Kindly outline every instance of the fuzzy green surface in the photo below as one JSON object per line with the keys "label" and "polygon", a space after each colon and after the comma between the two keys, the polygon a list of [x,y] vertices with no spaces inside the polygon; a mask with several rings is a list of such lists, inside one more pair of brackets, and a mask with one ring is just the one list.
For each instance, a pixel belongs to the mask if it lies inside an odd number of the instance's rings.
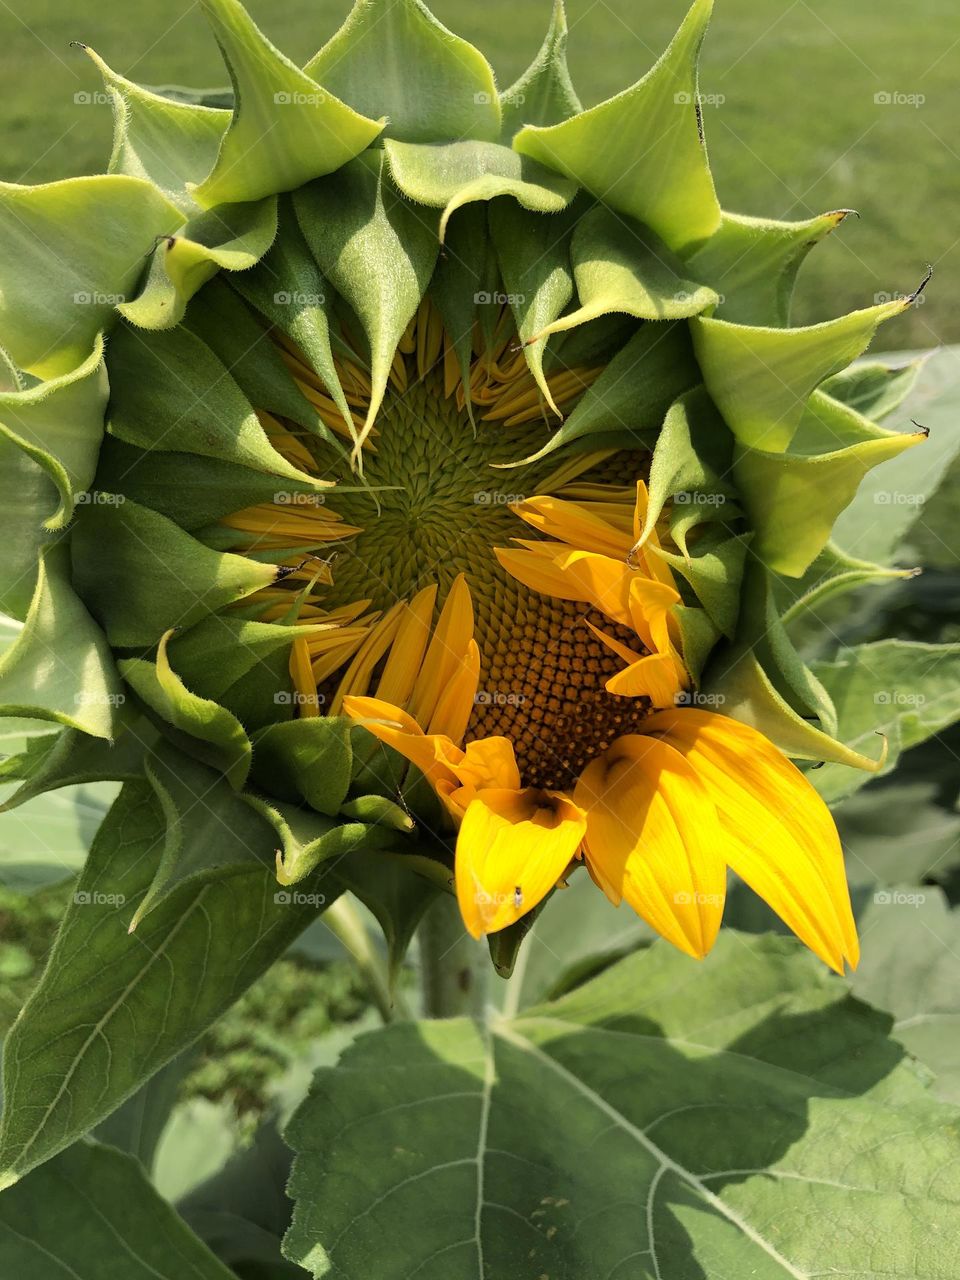
{"label": "fuzzy green surface", "polygon": [[[794,319],[804,323],[870,304],[876,293],[910,292],[930,261],[938,271],[927,301],[879,336],[878,348],[928,347],[960,340],[960,318],[953,303],[960,262],[957,222],[950,212],[958,155],[949,124],[960,112],[959,47],[951,48],[955,0],[920,0],[910,8],[867,0],[803,0],[789,7],[771,0],[719,0],[704,49],[701,86],[708,143],[721,201],[738,212],[799,219],[837,207],[855,206],[861,213],[812,256],[802,276]],[[118,71],[144,83],[220,84],[226,78],[198,5],[186,0],[141,0],[132,21],[128,4],[112,0],[82,10],[69,0],[10,0],[0,61],[4,85],[2,179],[32,183],[102,169],[109,151],[111,113],[94,68],[68,41],[78,38],[94,47]],[[592,104],[626,87],[646,71],[668,42],[687,7],[686,0],[604,0],[568,0],[571,72],[585,105]],[[501,87],[510,86],[539,46],[549,15],[548,0],[518,5],[512,0],[492,0],[481,8],[462,0],[436,0],[433,9],[440,20],[481,47],[493,63]],[[349,7],[345,0],[251,0],[249,10],[273,41],[294,59],[305,62],[340,23]],[[877,93],[925,96],[921,106],[875,103]]]}

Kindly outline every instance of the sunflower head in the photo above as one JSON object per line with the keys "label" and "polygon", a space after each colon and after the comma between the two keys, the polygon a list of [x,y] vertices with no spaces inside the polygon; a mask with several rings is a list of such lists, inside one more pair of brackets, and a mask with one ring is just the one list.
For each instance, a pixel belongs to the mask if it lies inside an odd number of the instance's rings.
{"label": "sunflower head", "polygon": [[202,0],[233,82],[229,95],[156,93],[122,78],[90,49],[116,107],[116,135],[108,173],[35,187],[0,186],[0,225],[10,248],[0,275],[0,338],[7,350],[0,414],[7,552],[2,605],[25,623],[0,672],[4,710],[54,720],[64,731],[51,755],[22,762],[25,795],[79,776],[146,776],[168,815],[202,784],[233,790],[257,817],[286,886],[360,847],[456,893],[467,929],[477,937],[524,925],[578,871],[693,957],[707,953],[720,925],[728,867],[751,884],[826,963],[839,970],[858,956],[839,844],[829,813],[792,758],[879,767],[833,740],[834,710],[793,649],[780,617],[781,581],[803,579],[867,470],[923,438],[884,430],[846,402],[839,374],[916,294],[805,328],[789,325],[790,294],[804,255],[845,219],[842,209],[800,222],[764,221],[721,210],[708,164],[696,66],[712,3],[696,0],[666,52],[640,82],[584,111],[566,70],[566,19],[558,0],[543,46],[520,81],[499,94],[484,56],[440,25],[419,0],[358,0],[343,26],[302,69],[267,42],[236,0]]}

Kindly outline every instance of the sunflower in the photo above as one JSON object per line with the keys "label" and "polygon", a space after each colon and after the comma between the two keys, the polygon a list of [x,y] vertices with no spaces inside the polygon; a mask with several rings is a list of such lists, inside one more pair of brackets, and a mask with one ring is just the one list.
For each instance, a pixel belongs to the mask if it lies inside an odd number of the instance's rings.
{"label": "sunflower", "polygon": [[788,758],[880,767],[837,741],[835,710],[792,646],[782,617],[785,582],[801,609],[812,564],[828,559],[827,590],[892,573],[830,552],[830,529],[869,468],[924,438],[886,430],[859,413],[841,372],[917,293],[802,329],[788,323],[792,286],[806,252],[845,221],[845,209],[791,224],[722,211],[707,160],[696,67],[711,0],[696,0],[663,58],[632,89],[584,111],[567,73],[562,2],[529,72],[501,94],[481,53],[442,27],[419,0],[359,0],[342,28],[303,69],[273,48],[236,0],[203,0],[233,81],[230,95],[151,92],[116,74],[90,49],[117,109],[110,174],[0,192],[0,225],[16,248],[0,276],[0,336],[10,355],[0,410],[8,504],[17,517],[0,596],[25,629],[0,669],[3,706],[64,727],[56,752],[23,763],[29,793],[73,777],[146,776],[169,819],[182,788],[231,788],[278,844],[278,879],[291,885],[356,842],[454,890],[466,929],[477,938],[523,927],[578,867],[688,955],[705,956],[720,927],[728,868],[743,879],[836,971],[858,955],[837,830],[809,778]]}

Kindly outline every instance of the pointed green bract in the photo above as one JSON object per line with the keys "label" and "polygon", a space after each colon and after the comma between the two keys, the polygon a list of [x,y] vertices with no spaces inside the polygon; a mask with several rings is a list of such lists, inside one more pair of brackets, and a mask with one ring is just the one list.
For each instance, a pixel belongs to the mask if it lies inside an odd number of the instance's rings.
{"label": "pointed green bract", "polygon": [[254,737],[254,779],[271,794],[291,803],[304,803],[318,812],[332,817],[337,813],[346,797],[351,780],[352,758],[349,723],[340,718],[321,716],[272,725]]}
{"label": "pointed green bract", "polygon": [[120,313],[136,326],[148,329],[168,328],[180,323],[189,301],[200,288],[221,270],[244,271],[260,260],[272,244],[277,232],[276,198],[267,198],[256,202],[236,204],[197,214],[177,235],[164,238],[157,245],[142,289],[135,299],[119,306]]}
{"label": "pointed green bract", "polygon": [[316,177],[333,172],[369,146],[381,131],[383,125],[356,112],[335,97],[282,54],[260,32],[238,0],[200,0],[222,52],[234,86],[237,104],[211,172],[191,192],[201,207],[210,208],[221,203],[250,201],[294,189]]}
{"label": "pointed green bract", "polygon": [[631,89],[565,122],[545,128],[525,127],[515,137],[513,147],[574,179],[611,208],[645,223],[675,252],[690,251],[716,231],[721,217],[700,128],[696,61],[712,8],[712,0],[696,0],[673,42],[654,68]]}
{"label": "pointed green bract", "polygon": [[277,881],[281,886],[292,886],[302,881],[324,862],[333,859],[337,861],[359,849],[386,847],[397,842],[397,834],[387,827],[379,828],[359,822],[338,823],[296,805],[266,801],[261,797],[247,795],[247,803],[273,826],[282,848],[277,850]]}
{"label": "pointed green bract", "polygon": [[101,738],[113,738],[117,708],[123,701],[123,692],[108,645],[71,585],[68,549],[62,542],[41,553],[34,596],[23,627],[13,645],[0,658],[0,715],[22,716],[52,721]]}
{"label": "pointed green bract", "polygon": [[778,329],[738,324],[698,315],[691,323],[694,346],[704,382],[734,435],[743,445],[772,452],[787,449],[799,424],[808,400],[818,385],[864,352],[880,323],[905,311],[911,300],[897,300],[854,312],[835,320],[804,328]]}
{"label": "pointed green bract", "polygon": [[503,196],[512,196],[523,208],[542,214],[558,213],[568,205],[576,194],[576,184],[500,144],[487,142],[460,142],[432,146],[388,140],[385,149],[392,177],[402,193],[415,202],[443,209],[439,230],[440,240],[444,240],[449,219],[456,210],[473,201],[490,201]]}
{"label": "pointed green bract", "polygon": [[482,54],[466,41],[450,33],[419,0],[356,0],[345,24],[304,68],[306,73],[366,116],[387,118],[385,136],[411,142],[429,142],[470,139],[495,141],[500,135],[500,107],[492,71]]}
{"label": "pointed green bract", "polygon": [[839,210],[800,222],[784,222],[724,213],[719,227],[687,263],[693,277],[702,280],[716,290],[721,300],[714,314],[720,319],[756,325],[785,326],[789,323],[791,302],[797,274],[808,252],[845,219],[851,211]]}
{"label": "pointed green bract", "polygon": [[518,80],[499,96],[503,118],[503,138],[508,141],[525,125],[546,126],[553,125],[580,113],[582,107],[571,80],[567,64],[566,49],[568,30],[563,0],[555,0],[550,24],[544,42],[530,67]]}
{"label": "pointed green bract", "polygon": [[795,592],[794,598],[780,616],[784,626],[811,614],[815,617],[817,608],[833,596],[870,583],[881,583],[915,576],[918,570],[888,568],[848,555],[829,540],[823,549],[798,581],[785,584],[788,589]]}
{"label": "pointed green bract", "polygon": [[74,579],[78,592],[102,626],[111,645],[122,647],[152,646],[171,628],[186,627],[276,581],[277,569],[236,555],[211,550],[162,516],[130,501],[97,491],[96,501],[81,512],[72,537]]}
{"label": "pointed green bract", "polygon": [[81,46],[101,72],[112,101],[114,113],[114,141],[108,171],[147,179],[189,218],[200,210],[188,187],[201,182],[214,166],[221,143],[232,116],[231,111],[176,101],[134,83],[113,71],[94,50]]}
{"label": "pointed green bract", "polygon": [[372,358],[372,388],[369,412],[355,443],[353,459],[359,467],[361,445],[373,426],[384,396],[395,349],[426,291],[439,253],[435,216],[407,206],[389,180],[383,160],[375,157],[354,161],[334,179],[320,180],[296,192],[294,203],[302,231],[322,271],[359,317],[370,346]]}
{"label": "pointed green bract", "polygon": [[580,307],[554,321],[536,336],[540,338],[571,329],[608,314],[625,314],[641,320],[675,320],[693,316],[713,306],[718,300],[715,291],[681,275],[683,268],[656,238],[642,228],[612,214],[608,209],[598,206],[580,219],[572,235],[570,254]]}
{"label": "pointed green bract", "polygon": [[39,554],[53,536],[43,528],[46,521],[55,517],[63,499],[48,473],[18,445],[0,432],[0,533],[3,539],[4,554],[0,559],[0,610],[16,619],[24,620],[32,601],[37,579]]}
{"label": "pointed green bract", "polygon": [[173,234],[183,222],[182,214],[148,180],[120,175],[100,175],[70,179],[34,187],[0,183],[0,233],[5,249],[0,275],[0,339],[17,366],[44,379],[67,373],[88,358],[98,333],[111,322],[116,306],[132,295],[158,236]]}
{"label": "pointed green bract", "polygon": [[94,478],[103,430],[103,419],[108,392],[102,339],[97,335],[90,356],[74,370],[21,391],[0,392],[0,432],[23,451],[47,473],[60,495],[60,507],[43,520],[43,529],[55,531],[67,524],[72,516],[76,502],[83,499]]}
{"label": "pointed green bract", "polygon": [[827,380],[821,389],[827,394],[874,421],[880,421],[900,406],[913,389],[928,360],[929,355],[921,355],[902,365],[889,365],[880,361],[864,361],[844,370]]}

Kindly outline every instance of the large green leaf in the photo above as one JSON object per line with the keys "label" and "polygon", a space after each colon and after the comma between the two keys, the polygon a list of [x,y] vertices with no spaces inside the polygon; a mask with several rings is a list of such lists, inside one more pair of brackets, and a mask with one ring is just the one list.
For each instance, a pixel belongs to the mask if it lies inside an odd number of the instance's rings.
{"label": "large green leaf", "polygon": [[497,140],[500,132],[500,109],[493,73],[482,54],[471,44],[450,32],[436,19],[421,0],[357,0],[344,24],[306,66],[305,72],[368,117],[387,117],[386,135],[410,142],[432,142],[453,139]]}
{"label": "large green leaf", "polygon": [[549,126],[581,113],[582,106],[572,83],[567,65],[566,50],[568,31],[564,0],[555,0],[550,23],[543,43],[530,67],[499,96],[503,118],[503,137],[508,143],[524,125]]}
{"label": "large green leaf", "polygon": [[710,958],[697,968],[661,941],[558,1001],[482,1028],[466,1020],[395,1026],[356,1041],[337,1070],[324,1070],[286,1132],[297,1154],[290,1187],[297,1204],[286,1255],[328,1280],[370,1272],[385,1280],[416,1274],[430,1280],[480,1276],[560,1280],[619,1275],[645,1280],[704,1280],[708,1277],[802,1278],[833,1273],[909,1278],[950,1276],[960,1222],[960,1177],[955,1162],[957,1112],[926,1094],[926,1077],[888,1036],[890,1019],[857,1002],[792,940],[724,934]]}
{"label": "large green leaf", "polygon": [[[901,752],[927,739],[960,718],[960,645],[919,643],[890,639],[843,650],[834,662],[815,664],[815,672],[835,704],[839,721],[838,738],[855,751],[872,752],[882,733],[889,747],[885,771],[893,769]],[[869,779],[867,775],[829,763],[811,776],[821,794],[831,802],[853,793]]]}
{"label": "large green leaf", "polygon": [[710,236],[720,224],[720,213],[702,137],[696,63],[712,8],[712,0],[696,0],[672,43],[648,75],[623,93],[564,122],[547,127],[527,126],[515,136],[513,147],[576,180],[612,208],[647,224],[674,252],[692,248]]}
{"label": "large green leaf", "polygon": [[[148,785],[127,783],[97,836],[43,975],[6,1042],[4,1061],[4,1109],[0,1131],[0,1183],[10,1183],[66,1147],[110,1113],[167,1062],[189,1045],[276,959],[316,913],[320,896],[334,897],[339,890],[328,884],[279,901],[273,870],[273,840],[268,826],[261,861],[251,857],[236,873],[199,884],[186,880],[146,917],[135,935],[128,934],[130,920],[153,878],[166,827]],[[205,840],[211,828],[200,825]]]}
{"label": "large green leaf", "polygon": [[100,1143],[80,1143],[0,1197],[0,1269],[6,1276],[38,1280],[168,1280],[229,1280],[233,1275],[193,1233],[151,1185],[142,1167],[133,1158]]}

